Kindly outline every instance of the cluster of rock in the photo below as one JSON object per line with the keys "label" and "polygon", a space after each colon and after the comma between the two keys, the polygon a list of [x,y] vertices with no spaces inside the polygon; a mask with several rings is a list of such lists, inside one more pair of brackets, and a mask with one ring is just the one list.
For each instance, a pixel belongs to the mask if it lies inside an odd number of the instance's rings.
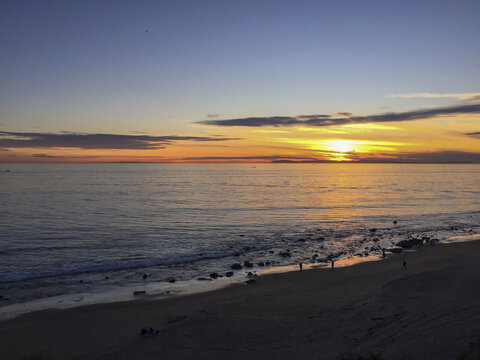
{"label": "cluster of rock", "polygon": [[438,239],[428,236],[421,236],[423,237],[414,238],[410,238],[400,241],[394,246],[387,249],[386,250],[392,253],[401,253],[404,249],[408,249],[419,246],[426,245],[426,244],[431,245],[435,245],[435,243],[439,241]]}
{"label": "cluster of rock", "polygon": [[[360,241],[360,243],[365,243],[372,240],[373,245],[365,246],[363,250],[354,249],[353,245],[350,249],[333,253],[320,257],[319,251],[326,248],[322,245],[318,248],[310,258],[310,263],[328,263],[344,256],[350,253],[360,257],[368,256],[372,254],[382,254],[385,258],[387,253],[400,253],[405,249],[409,249],[417,246],[421,246],[427,244],[433,245],[440,240],[428,236],[422,235],[418,237],[409,237],[406,239],[398,242],[393,246],[385,248],[380,245],[381,234],[379,235],[380,231],[376,228],[368,229],[369,234]],[[198,277],[197,281],[212,281],[224,277],[230,278],[234,275],[234,271],[245,269],[251,269],[255,266],[260,267],[268,266],[276,262],[274,261],[261,261],[254,263],[248,260],[241,262],[233,263],[230,267],[230,271],[227,271],[223,274],[216,272],[210,273],[208,277]],[[284,259],[293,257],[296,250],[291,250],[287,248],[282,250],[269,250],[268,252]],[[245,282],[250,284],[255,283],[254,275],[252,272],[248,272],[249,281]],[[322,241],[326,241],[325,237],[321,236],[315,240]],[[298,242],[305,242],[307,238],[299,238]],[[175,282],[174,277],[166,280],[171,283]],[[146,292],[136,291],[134,294],[135,296]],[[143,274],[144,281],[150,274]],[[244,247],[244,251],[249,251],[251,247]],[[393,220],[393,224],[397,225],[397,220]],[[314,234],[304,234],[308,236],[314,236]],[[234,256],[241,256],[240,252]]]}

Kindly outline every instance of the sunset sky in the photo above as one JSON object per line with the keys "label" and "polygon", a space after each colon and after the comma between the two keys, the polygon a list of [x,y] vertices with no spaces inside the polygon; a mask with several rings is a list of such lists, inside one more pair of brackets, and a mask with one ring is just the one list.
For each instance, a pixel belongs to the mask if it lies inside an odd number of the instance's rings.
{"label": "sunset sky", "polygon": [[386,0],[316,1],[31,1],[6,0],[0,3],[0,162],[90,162],[119,161],[161,162],[300,162],[308,161],[391,162],[480,162],[480,1],[390,1]]}

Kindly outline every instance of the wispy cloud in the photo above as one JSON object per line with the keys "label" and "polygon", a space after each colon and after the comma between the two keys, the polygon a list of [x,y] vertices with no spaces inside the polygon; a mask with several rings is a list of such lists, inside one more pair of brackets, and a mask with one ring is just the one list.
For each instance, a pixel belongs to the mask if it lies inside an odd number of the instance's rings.
{"label": "wispy cloud", "polygon": [[465,133],[465,135],[471,136],[475,137],[480,138],[480,132],[472,132],[470,133]]}
{"label": "wispy cloud", "polygon": [[454,98],[462,100],[473,100],[475,101],[480,100],[480,91],[475,93],[445,93],[441,94],[437,93],[419,93],[397,94],[392,94],[388,97],[395,98]]}
{"label": "wispy cloud", "polygon": [[393,112],[362,116],[347,116],[339,117],[328,115],[311,115],[287,116],[259,117],[254,117],[219,120],[208,120],[197,122],[204,125],[225,126],[229,127],[236,126],[252,127],[273,126],[293,126],[297,125],[322,127],[323,126],[385,122],[398,122],[407,121],[428,119],[444,115],[471,114],[480,114],[480,104],[471,104],[469,105],[462,105],[450,107],[441,107],[437,108],[421,109],[405,112]]}
{"label": "wispy cloud", "polygon": [[252,161],[264,161],[268,162],[291,161],[300,161],[304,162],[306,161],[310,162],[315,161],[323,161],[317,157],[302,156],[288,155],[267,155],[265,156],[217,156],[195,157],[185,157],[181,159],[186,161],[213,162],[220,162],[243,161],[247,162]]}
{"label": "wispy cloud", "polygon": [[238,138],[230,138],[218,136],[178,136],[174,135],[168,136],[136,135],[102,134],[74,133],[69,132],[53,133],[40,133],[12,132],[0,131],[0,148],[70,148],[93,149],[120,149],[143,150],[162,149],[173,142],[182,141],[191,141],[200,142],[236,140]]}
{"label": "wispy cloud", "polygon": [[354,157],[352,160],[357,162],[368,163],[376,162],[403,163],[480,163],[480,153],[459,151],[435,151],[431,152],[400,153],[372,154],[363,154],[356,159]]}
{"label": "wispy cloud", "polygon": [[[352,152],[347,154],[348,162],[353,163],[480,163],[480,153],[456,151],[435,151],[433,152],[397,153],[381,153],[363,154]],[[283,163],[339,163],[330,157],[316,156],[288,155],[269,155],[267,156],[219,156],[197,157],[185,157],[180,160],[191,162],[260,162]]]}

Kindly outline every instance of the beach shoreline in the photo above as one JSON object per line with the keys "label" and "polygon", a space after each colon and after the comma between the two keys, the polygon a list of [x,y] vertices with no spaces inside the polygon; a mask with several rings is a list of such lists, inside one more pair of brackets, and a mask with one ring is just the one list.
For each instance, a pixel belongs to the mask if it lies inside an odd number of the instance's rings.
{"label": "beach shoreline", "polygon": [[[223,273],[228,272],[232,273],[231,277],[226,277],[219,271],[220,277],[214,279],[205,274],[189,280],[177,281],[172,283],[164,282],[152,283],[141,285],[131,285],[120,288],[115,288],[101,292],[68,294],[42,298],[6,305],[0,307],[0,322],[12,319],[32,312],[52,310],[62,310],[91,305],[139,301],[151,301],[192,295],[220,290],[224,288],[237,285],[256,277],[295,271],[299,271],[299,264],[292,265],[274,265],[262,267],[256,266],[236,271],[223,270]],[[365,257],[355,256],[346,257],[336,260],[336,267],[354,266],[364,262],[386,260],[379,255],[373,254]],[[330,263],[302,263],[304,270],[329,267]]]}
{"label": "beach shoreline", "polygon": [[[480,241],[419,247],[416,251],[390,257],[384,261],[368,262],[337,269],[321,268],[260,276],[251,285],[241,284],[203,293],[156,300],[150,299],[76,307],[71,309],[38,311],[0,322],[1,353],[12,359],[38,358],[43,359],[84,359],[173,358],[222,359],[234,354],[236,358],[272,358],[287,359],[298,355],[306,358],[339,359],[346,356],[376,354],[382,359],[420,358],[453,359],[473,341],[480,337],[480,290],[476,285],[480,279]],[[157,337],[145,338],[140,335],[140,329],[150,327],[160,331]],[[407,261],[407,269],[402,269],[403,260]]]}

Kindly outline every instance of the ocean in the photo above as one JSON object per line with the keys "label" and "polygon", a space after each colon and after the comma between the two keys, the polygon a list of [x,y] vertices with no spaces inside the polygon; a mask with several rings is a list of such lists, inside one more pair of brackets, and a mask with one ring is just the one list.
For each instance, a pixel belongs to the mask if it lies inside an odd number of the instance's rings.
{"label": "ocean", "polygon": [[[416,238],[433,239],[445,242],[480,239],[480,165],[468,164],[135,164],[0,164],[0,318],[39,308],[74,306],[87,303],[133,299],[133,291],[145,291],[146,295],[169,296],[208,289],[245,280],[245,271],[258,272],[296,264],[327,264],[331,258],[378,258],[384,248],[390,248],[401,240]],[[245,261],[253,263],[253,267],[235,271],[228,279],[226,274],[234,262],[243,265]],[[213,281],[209,275],[215,272],[221,277]]]}

